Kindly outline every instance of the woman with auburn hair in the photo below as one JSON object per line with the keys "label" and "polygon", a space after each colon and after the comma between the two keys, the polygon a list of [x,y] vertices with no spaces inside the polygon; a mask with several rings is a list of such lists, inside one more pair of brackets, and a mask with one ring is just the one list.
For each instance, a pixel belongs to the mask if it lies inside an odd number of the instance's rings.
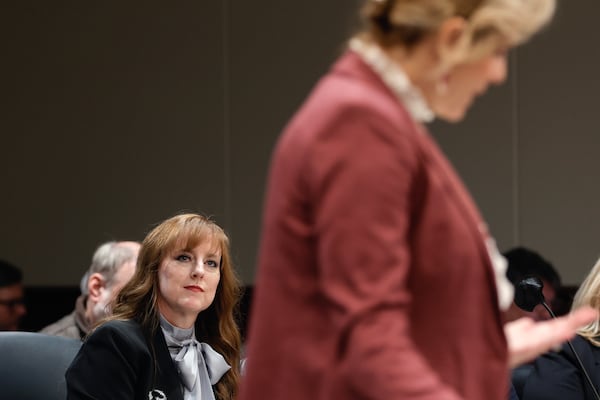
{"label": "woman with auburn hair", "polygon": [[454,400],[494,400],[507,399],[510,366],[531,358],[575,333],[575,327],[595,316],[589,309],[561,320],[536,324],[529,320],[518,321],[503,329],[502,312],[512,302],[512,287],[505,277],[506,265],[476,207],[456,173],[428,133],[425,124],[436,117],[455,123],[463,119],[473,100],[493,84],[503,83],[507,73],[507,51],[530,37],[552,18],[556,0],[366,0],[362,10],[363,28],[349,40],[347,49],[320,81],[287,126],[274,151],[265,200],[257,280],[250,323],[247,364],[240,394],[241,400],[369,399]]}
{"label": "woman with auburn hair", "polygon": [[68,399],[171,399],[232,400],[235,396],[240,375],[239,370],[241,341],[234,314],[239,298],[239,285],[231,261],[228,238],[222,229],[208,218],[195,214],[183,214],[168,219],[153,229],[144,239],[139,255],[135,275],[117,296],[112,315],[89,335],[66,374]]}
{"label": "woman with auburn hair", "polygon": [[[572,341],[572,345],[576,352],[576,355],[566,342],[559,351],[547,353],[536,359],[534,368],[525,383],[521,400],[598,400],[600,390],[600,371],[598,367],[600,360],[600,319],[596,319],[577,330],[577,335]],[[600,312],[600,260],[598,260],[575,294],[572,306],[572,311],[586,307],[590,307]],[[578,356],[584,367],[585,373],[577,361]],[[587,381],[586,373],[592,382]]]}

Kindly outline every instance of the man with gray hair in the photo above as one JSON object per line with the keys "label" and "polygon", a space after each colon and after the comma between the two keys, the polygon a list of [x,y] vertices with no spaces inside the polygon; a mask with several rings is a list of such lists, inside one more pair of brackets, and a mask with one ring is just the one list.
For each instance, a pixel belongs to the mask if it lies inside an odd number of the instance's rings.
{"label": "man with gray hair", "polygon": [[83,339],[100,320],[110,314],[110,306],[119,291],[133,276],[140,247],[140,243],[128,241],[118,242],[113,241],[102,244],[98,247],[93,256],[91,265],[83,277],[81,283],[81,295],[77,298],[74,311],[52,324],[47,326],[40,331],[42,333],[79,339]]}

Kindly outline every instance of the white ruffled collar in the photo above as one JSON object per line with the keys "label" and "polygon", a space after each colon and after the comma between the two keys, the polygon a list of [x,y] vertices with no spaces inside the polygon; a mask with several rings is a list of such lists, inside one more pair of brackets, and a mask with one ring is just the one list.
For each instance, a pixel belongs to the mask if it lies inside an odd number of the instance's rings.
{"label": "white ruffled collar", "polygon": [[426,102],[419,89],[414,86],[406,74],[399,65],[391,60],[380,47],[373,43],[367,42],[358,38],[352,38],[349,43],[349,48],[361,57],[364,62],[370,66],[397,97],[416,121],[424,123],[433,121],[435,115]]}

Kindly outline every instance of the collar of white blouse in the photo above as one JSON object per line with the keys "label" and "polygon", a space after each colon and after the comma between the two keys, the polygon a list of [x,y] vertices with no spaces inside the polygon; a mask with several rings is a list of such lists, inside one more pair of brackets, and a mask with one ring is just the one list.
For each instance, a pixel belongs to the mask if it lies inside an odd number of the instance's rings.
{"label": "collar of white blouse", "polygon": [[408,76],[398,64],[392,61],[378,45],[370,43],[358,38],[352,38],[349,43],[349,48],[357,54],[375,72],[402,103],[415,121],[423,123],[434,121],[435,115],[426,102],[420,90],[412,84]]}

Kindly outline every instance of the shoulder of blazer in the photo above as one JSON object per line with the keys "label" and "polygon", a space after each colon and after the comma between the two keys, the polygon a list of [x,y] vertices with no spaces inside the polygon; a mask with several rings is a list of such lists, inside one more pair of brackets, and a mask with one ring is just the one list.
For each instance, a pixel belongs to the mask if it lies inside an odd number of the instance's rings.
{"label": "shoulder of blazer", "polygon": [[95,332],[111,333],[123,335],[128,336],[144,336],[142,328],[140,324],[135,321],[131,320],[111,320],[104,323],[97,327]]}
{"label": "shoulder of blazer", "polygon": [[110,342],[122,352],[125,353],[129,353],[138,352],[142,350],[148,351],[149,345],[142,328],[137,322],[130,320],[111,320],[99,326],[86,341],[89,340],[106,340]]}
{"label": "shoulder of blazer", "polygon": [[536,360],[536,368],[541,368],[547,371],[552,371],[560,376],[565,376],[574,372],[581,374],[581,367],[577,361],[577,357],[581,360],[581,363],[594,382],[596,386],[600,383],[599,379],[600,375],[595,373],[597,361],[600,357],[600,349],[592,344],[582,336],[577,335],[570,341],[577,356],[576,357],[568,342],[565,342],[559,352],[551,351],[547,352]]}
{"label": "shoulder of blazer", "polygon": [[110,338],[109,340],[117,341],[129,345],[129,349],[123,349],[126,351],[136,352],[145,351],[150,353],[152,358],[156,360],[159,365],[172,364],[174,365],[170,356],[164,336],[160,328],[156,331],[152,337],[147,337],[148,333],[144,332],[140,324],[132,320],[111,320],[98,327],[95,334],[100,335],[105,338]]}
{"label": "shoulder of blazer", "polygon": [[[585,338],[579,335],[577,335],[571,342],[582,362],[587,368],[591,368],[596,369],[596,365],[600,364],[600,347],[595,345]],[[564,343],[562,351],[568,354],[570,361],[575,364],[576,362],[575,357],[572,352],[567,343]]]}
{"label": "shoulder of blazer", "polygon": [[171,399],[179,400],[183,398],[180,381],[176,367],[170,355],[161,329],[159,327],[151,339],[147,339],[146,334],[138,322],[131,320],[111,320],[97,328],[98,333],[114,343],[116,348],[122,353],[124,358],[130,361],[137,360],[138,375],[146,380],[148,387],[143,389],[150,395],[157,389]]}
{"label": "shoulder of blazer", "polygon": [[[581,361],[581,363],[595,386],[596,390],[600,390],[600,373],[597,372],[597,365],[600,364],[600,348],[592,343],[588,340],[580,335],[576,335],[571,341],[571,343]],[[577,361],[575,355],[566,342],[563,346],[561,353],[565,356],[577,371],[582,375],[581,367]],[[587,383],[583,383],[584,390],[587,394],[585,398],[592,398],[593,394]]]}
{"label": "shoulder of blazer", "polygon": [[[581,359],[583,363],[588,363],[593,362],[594,357],[600,356],[600,349],[583,337],[577,334],[571,341],[571,343],[577,354]],[[562,345],[561,353],[567,358],[574,364],[577,363],[574,355],[567,341]]]}

